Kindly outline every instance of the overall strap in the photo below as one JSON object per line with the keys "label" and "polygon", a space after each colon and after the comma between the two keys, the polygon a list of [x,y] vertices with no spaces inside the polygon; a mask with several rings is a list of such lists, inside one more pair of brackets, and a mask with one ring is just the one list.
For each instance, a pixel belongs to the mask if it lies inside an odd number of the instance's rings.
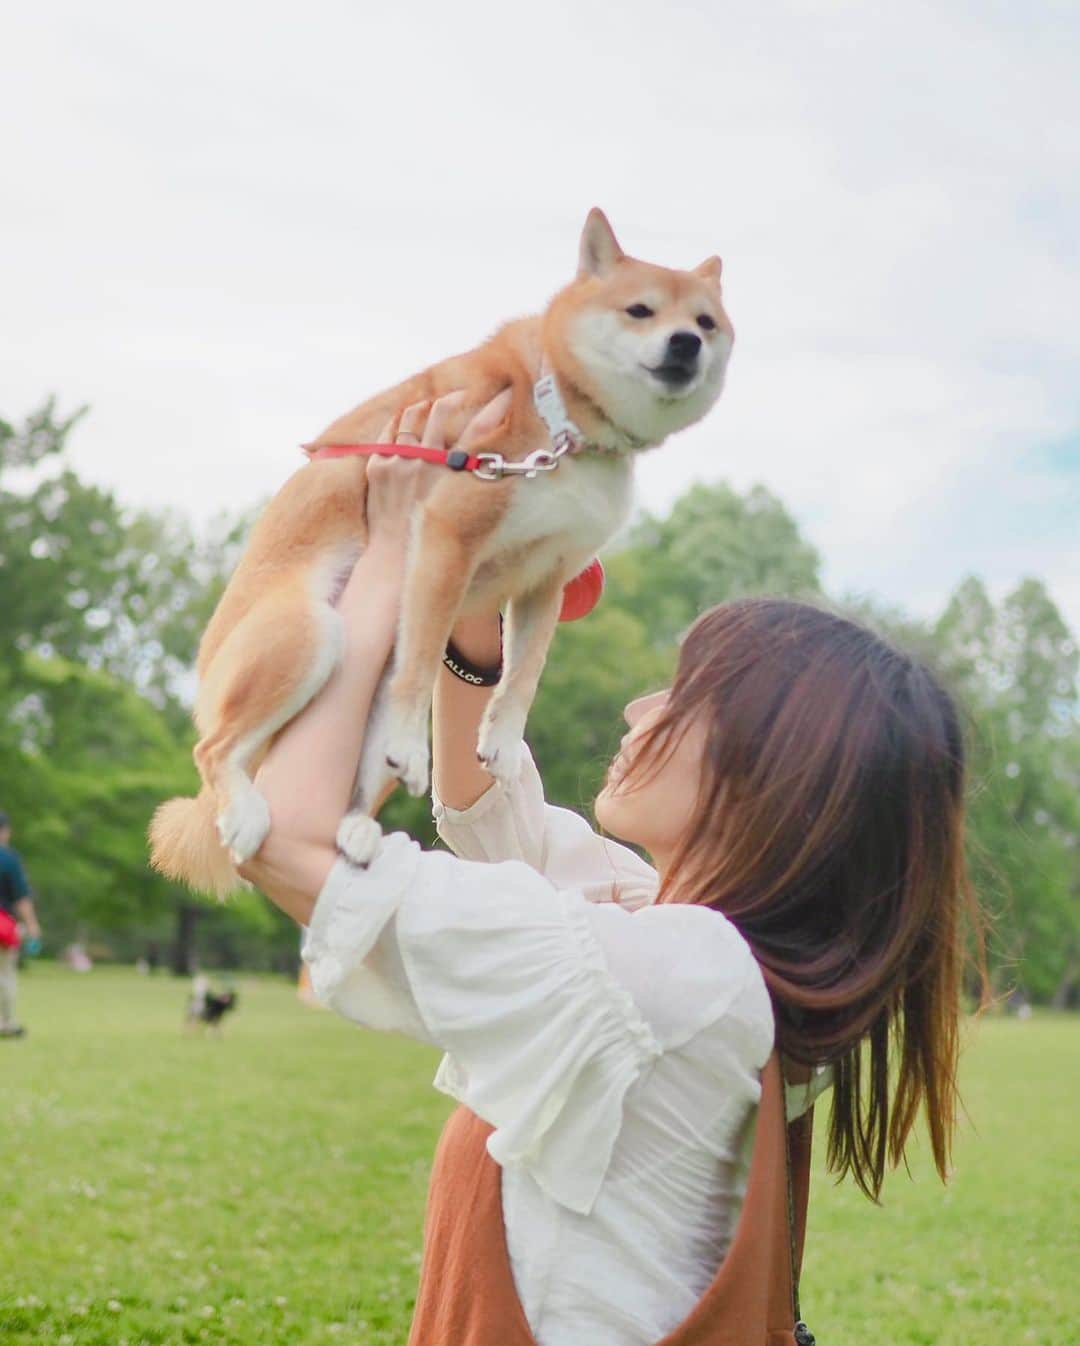
{"label": "overall strap", "polygon": [[425,1222],[423,1261],[408,1346],[537,1346],[518,1298],[506,1246],[501,1197],[501,1170],[487,1152],[486,1142],[493,1129],[463,1106],[450,1116],[440,1139],[433,1164]]}
{"label": "overall strap", "polygon": [[[506,1242],[501,1196],[501,1171],[485,1149],[492,1128],[462,1107],[448,1121],[436,1153],[429,1194],[422,1270],[409,1346],[537,1346],[516,1292]],[[809,1120],[796,1122],[791,1153],[794,1230],[790,1224],[786,1153],[788,1137],[779,1059],[774,1051],[765,1068],[746,1193],[732,1242],[713,1280],[692,1312],[656,1346],[802,1346],[794,1312],[794,1292],[805,1224],[809,1171]]]}
{"label": "overall strap", "polygon": [[754,1126],[754,1141],[743,1203],[733,1237],[716,1275],[690,1315],[656,1346],[799,1346],[794,1308],[798,1252],[805,1223],[809,1152],[808,1146],[796,1147],[791,1154],[793,1213],[789,1207],[788,1166],[788,1137],[782,1076],[778,1053],[774,1050],[762,1072],[762,1091]]}

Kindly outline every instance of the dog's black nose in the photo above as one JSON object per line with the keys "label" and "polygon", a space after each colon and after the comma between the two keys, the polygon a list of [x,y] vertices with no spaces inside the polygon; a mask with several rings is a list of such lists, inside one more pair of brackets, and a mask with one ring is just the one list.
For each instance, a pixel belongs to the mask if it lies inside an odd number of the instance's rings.
{"label": "dog's black nose", "polygon": [[667,361],[675,362],[689,365],[695,361],[702,346],[702,338],[694,332],[680,330],[673,333],[669,338],[668,344]]}

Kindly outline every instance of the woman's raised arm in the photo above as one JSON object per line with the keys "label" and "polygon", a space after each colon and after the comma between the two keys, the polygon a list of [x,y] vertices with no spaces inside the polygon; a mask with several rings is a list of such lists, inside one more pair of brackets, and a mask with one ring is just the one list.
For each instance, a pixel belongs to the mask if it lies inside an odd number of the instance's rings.
{"label": "woman's raised arm", "polygon": [[257,785],[270,807],[271,830],[257,854],[240,872],[302,925],[307,925],[314,901],[336,859],[335,834],[338,823],[348,810],[368,716],[380,678],[392,649],[399,611],[405,552],[387,543],[370,546],[357,563],[339,603],[344,629],[343,658],[322,691],[277,737],[257,776]]}
{"label": "woman's raised arm", "polygon": [[[464,810],[473,804],[493,784],[493,778],[478,761],[477,748],[480,721],[495,688],[470,684],[445,667],[440,669],[435,689],[433,724],[433,787],[438,798],[451,809]],[[470,663],[481,669],[497,669],[501,662],[501,634],[497,613],[490,616],[461,618],[455,626],[452,637],[453,644]]]}

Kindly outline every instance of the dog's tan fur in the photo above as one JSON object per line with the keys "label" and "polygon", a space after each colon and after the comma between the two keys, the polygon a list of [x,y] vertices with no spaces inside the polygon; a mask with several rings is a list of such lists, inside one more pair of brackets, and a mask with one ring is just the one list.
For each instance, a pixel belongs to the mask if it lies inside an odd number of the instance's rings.
{"label": "dog's tan fur", "polygon": [[[545,364],[554,373],[569,414],[595,447],[562,462],[553,479],[482,481],[467,473],[444,472],[421,505],[409,556],[393,680],[381,689],[369,726],[353,807],[337,836],[343,851],[360,864],[371,858],[379,831],[366,815],[386,780],[396,775],[415,793],[427,787],[427,719],[434,680],[453,622],[460,612],[509,603],[505,673],[481,729],[480,754],[493,774],[506,778],[516,770],[518,745],[558,614],[562,589],[623,520],[629,505],[629,457],[703,415],[719,394],[733,333],[720,299],[720,260],[711,258],[691,273],[641,263],[623,254],[603,214],[593,210],[583,233],[578,277],[539,316],[509,323],[477,349],[440,363],[355,408],[326,428],[315,444],[372,441],[408,407],[463,388],[467,393],[452,440],[477,409],[506,387],[512,388],[511,411],[481,446],[516,462],[550,441],[533,405],[533,387]],[[266,806],[251,779],[275,734],[319,691],[337,663],[341,636],[334,601],[365,545],[366,459],[354,457],[312,462],[291,477],[265,511],[204,635],[199,652],[195,760],[204,784],[199,796],[162,804],[150,826],[153,866],[198,888],[223,894],[240,883],[233,864],[255,854],[270,824]],[[704,337],[707,375],[692,396],[667,398],[633,367],[638,346],[647,351],[675,326],[692,326],[703,311],[717,324]],[[623,316],[645,294],[656,313],[644,321]],[[622,366],[607,354],[618,346]]]}

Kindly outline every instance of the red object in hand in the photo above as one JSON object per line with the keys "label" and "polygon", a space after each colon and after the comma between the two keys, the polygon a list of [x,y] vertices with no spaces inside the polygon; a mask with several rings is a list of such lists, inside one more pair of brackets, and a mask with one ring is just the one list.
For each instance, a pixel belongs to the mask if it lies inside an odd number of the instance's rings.
{"label": "red object in hand", "polygon": [[564,622],[577,620],[587,615],[597,604],[602,594],[605,581],[605,575],[600,559],[594,559],[583,571],[565,586],[559,620]]}

